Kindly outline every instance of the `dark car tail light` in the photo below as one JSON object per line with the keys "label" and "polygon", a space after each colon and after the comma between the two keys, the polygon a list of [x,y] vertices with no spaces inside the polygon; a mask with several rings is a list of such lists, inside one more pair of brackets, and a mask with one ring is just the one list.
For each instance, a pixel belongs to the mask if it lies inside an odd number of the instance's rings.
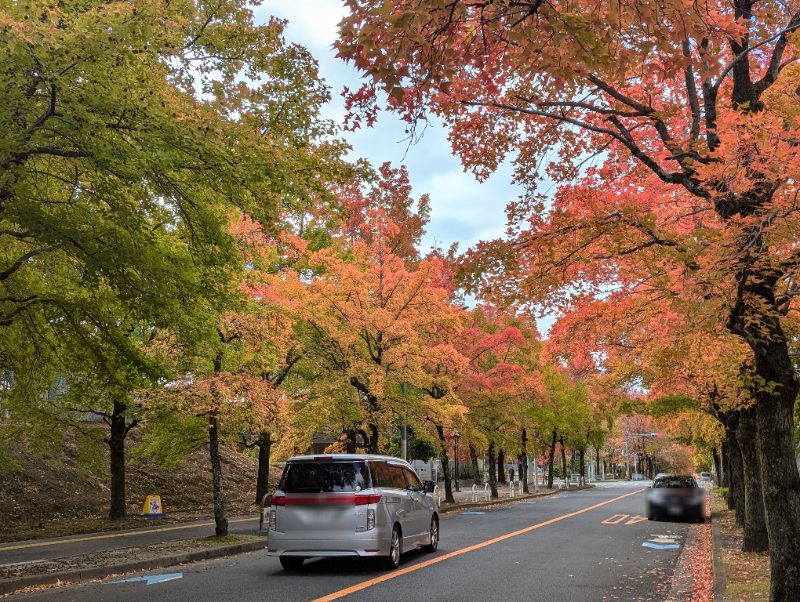
{"label": "dark car tail light", "polygon": [[272,497],[272,504],[275,506],[286,506],[287,504],[287,499],[285,496],[281,495],[277,495]]}

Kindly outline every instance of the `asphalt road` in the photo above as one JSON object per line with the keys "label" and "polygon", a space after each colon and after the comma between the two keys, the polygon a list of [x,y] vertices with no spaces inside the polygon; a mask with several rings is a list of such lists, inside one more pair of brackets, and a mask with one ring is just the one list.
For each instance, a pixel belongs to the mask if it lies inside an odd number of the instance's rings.
{"label": "asphalt road", "polygon": [[[147,544],[204,537],[214,535],[214,522],[207,520],[166,526],[144,526],[138,529],[114,531],[98,534],[77,535],[37,540],[22,541],[0,544],[0,566],[19,563],[27,563],[89,553],[95,553],[122,547],[142,546]],[[259,517],[234,517],[230,519],[230,533],[244,532],[253,533],[258,529]]]}
{"label": "asphalt road", "polygon": [[[510,505],[480,513],[462,513],[441,518],[441,542],[438,553],[410,552],[396,572],[385,572],[371,563],[341,559],[323,559],[307,561],[301,573],[284,573],[277,560],[260,551],[231,558],[202,562],[143,575],[148,578],[171,573],[170,580],[149,585],[144,581],[116,583],[112,580],[14,597],[35,600],[128,600],[157,599],[161,602],[191,600],[269,600],[292,601],[345,599],[355,601],[424,599],[429,600],[471,600],[511,602],[517,600],[536,599],[571,602],[614,600],[664,600],[668,597],[672,572],[692,524],[647,521],[644,517],[644,497],[641,483],[617,483]],[[652,549],[641,544],[650,541],[679,543],[678,549]]]}

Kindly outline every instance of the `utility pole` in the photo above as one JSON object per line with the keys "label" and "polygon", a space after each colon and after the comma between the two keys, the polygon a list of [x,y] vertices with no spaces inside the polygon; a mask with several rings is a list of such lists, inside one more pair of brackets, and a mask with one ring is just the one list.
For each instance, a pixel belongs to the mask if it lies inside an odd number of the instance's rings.
{"label": "utility pole", "polygon": [[629,446],[628,430],[628,426],[627,415],[624,421],[625,447],[625,452],[626,474],[627,478],[631,477],[630,469]]}
{"label": "utility pole", "polygon": [[455,469],[455,491],[460,493],[459,478],[459,451],[458,446],[460,437],[460,433],[456,430],[454,434],[455,448],[455,455],[454,459]]}
{"label": "utility pole", "polygon": [[401,456],[403,460],[407,461],[408,457],[408,439],[407,422],[405,398],[406,394],[406,382],[401,380],[401,393],[403,400],[403,405],[404,411],[403,422],[401,432]]}

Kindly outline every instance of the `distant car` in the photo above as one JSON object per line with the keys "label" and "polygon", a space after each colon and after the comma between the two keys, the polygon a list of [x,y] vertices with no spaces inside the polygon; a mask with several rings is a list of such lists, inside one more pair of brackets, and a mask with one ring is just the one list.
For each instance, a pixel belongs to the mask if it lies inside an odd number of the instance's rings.
{"label": "distant car", "polygon": [[691,520],[697,522],[703,522],[705,517],[705,492],[691,475],[665,475],[654,480],[653,484],[647,494],[646,511],[649,520]]}
{"label": "distant car", "polygon": [[434,483],[427,481],[423,485],[408,462],[393,457],[361,454],[338,454],[332,455],[300,456],[288,459],[277,490],[270,500],[268,540],[268,555],[277,557],[285,570],[300,570],[305,559],[313,557],[380,557],[389,570],[399,566],[402,552],[418,548],[435,551],[439,542],[439,520],[436,503],[432,495]]}
{"label": "distant car", "polygon": [[713,481],[711,473],[707,472],[701,472],[699,477],[698,482],[701,487],[706,487],[711,485]]}
{"label": "distant car", "polygon": [[655,477],[655,479],[658,479],[662,477],[667,476],[668,473],[658,473]]}

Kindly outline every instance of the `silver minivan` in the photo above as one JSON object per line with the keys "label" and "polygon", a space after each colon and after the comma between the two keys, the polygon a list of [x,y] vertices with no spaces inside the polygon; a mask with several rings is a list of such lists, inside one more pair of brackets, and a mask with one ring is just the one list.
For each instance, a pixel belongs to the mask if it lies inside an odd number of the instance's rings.
{"label": "silver minivan", "polygon": [[278,488],[272,497],[269,512],[268,555],[278,557],[285,570],[299,570],[305,559],[313,557],[381,557],[388,569],[399,567],[402,552],[418,548],[435,551],[439,542],[439,520],[431,481],[423,484],[407,462],[390,456],[358,454],[294,456],[287,461]]}

